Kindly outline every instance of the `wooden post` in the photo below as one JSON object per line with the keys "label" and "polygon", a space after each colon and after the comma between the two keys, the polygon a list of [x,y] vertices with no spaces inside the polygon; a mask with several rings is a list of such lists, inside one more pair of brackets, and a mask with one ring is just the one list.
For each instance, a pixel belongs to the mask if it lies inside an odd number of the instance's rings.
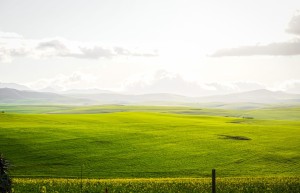
{"label": "wooden post", "polygon": [[81,180],[80,187],[80,192],[82,193],[83,184],[82,177],[83,170],[83,166],[81,164],[81,178],[80,176]]}
{"label": "wooden post", "polygon": [[108,193],[108,188],[106,188],[105,191],[105,193]]}
{"label": "wooden post", "polygon": [[212,193],[216,193],[216,170],[214,169],[212,169]]}

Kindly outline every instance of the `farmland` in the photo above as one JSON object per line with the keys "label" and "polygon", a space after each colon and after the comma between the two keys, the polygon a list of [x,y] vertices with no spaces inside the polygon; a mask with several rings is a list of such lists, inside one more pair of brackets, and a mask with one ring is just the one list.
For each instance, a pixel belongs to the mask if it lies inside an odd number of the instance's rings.
{"label": "farmland", "polygon": [[[30,192],[30,193],[53,192],[83,192],[94,193],[103,192],[107,189],[110,193],[124,193],[128,192],[147,193],[171,193],[175,192],[188,193],[203,193],[210,192],[211,186],[210,179],[206,178],[155,178],[123,179],[85,179],[81,181],[80,179],[25,179],[15,179],[14,193],[19,193]],[[217,190],[215,191],[225,193],[236,193],[245,192],[249,193],[258,192],[289,193],[294,192],[299,192],[299,177],[278,177],[260,178],[254,177],[256,178],[224,178],[218,179]]]}
{"label": "farmland", "polygon": [[[83,178],[112,179],[136,179],[162,178],[183,179],[188,178],[195,179],[209,177],[212,168],[216,168],[218,177],[223,179],[232,178],[254,178],[274,179],[283,182],[289,178],[299,182],[300,168],[300,143],[299,139],[300,113],[300,108],[273,108],[248,111],[204,109],[185,107],[155,107],[101,106],[81,107],[59,106],[55,107],[47,106],[2,106],[0,110],[4,109],[5,113],[0,114],[0,150],[12,163],[11,173],[16,179],[33,178],[80,178],[81,174]],[[294,187],[300,187],[297,183]]]}

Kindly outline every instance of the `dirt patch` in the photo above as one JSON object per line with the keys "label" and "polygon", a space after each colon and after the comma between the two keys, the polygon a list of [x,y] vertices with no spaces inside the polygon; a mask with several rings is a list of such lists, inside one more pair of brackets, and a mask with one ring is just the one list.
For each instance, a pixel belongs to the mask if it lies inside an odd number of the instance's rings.
{"label": "dirt patch", "polygon": [[223,139],[238,140],[250,140],[252,139],[244,136],[238,136],[224,135],[218,135]]}

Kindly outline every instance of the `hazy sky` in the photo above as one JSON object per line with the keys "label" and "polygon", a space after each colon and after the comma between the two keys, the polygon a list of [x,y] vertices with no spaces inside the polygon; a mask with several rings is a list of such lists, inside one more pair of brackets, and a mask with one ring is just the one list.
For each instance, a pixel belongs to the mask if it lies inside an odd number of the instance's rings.
{"label": "hazy sky", "polygon": [[190,95],[199,95],[215,91],[222,93],[262,88],[269,88],[291,92],[300,93],[300,0],[226,0],[222,1],[212,0],[109,0],[50,0],[0,0],[0,82],[13,82],[26,85],[36,89],[51,87],[59,90],[79,88],[95,88],[116,90],[133,93],[167,92]]}

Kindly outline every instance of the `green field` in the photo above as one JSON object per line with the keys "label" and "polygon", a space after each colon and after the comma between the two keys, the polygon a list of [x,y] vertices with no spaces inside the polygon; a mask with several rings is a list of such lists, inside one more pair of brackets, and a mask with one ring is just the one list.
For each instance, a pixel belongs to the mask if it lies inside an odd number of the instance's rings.
{"label": "green field", "polygon": [[217,192],[270,192],[287,193],[300,191],[300,142],[299,138],[300,130],[300,107],[271,107],[263,109],[247,110],[232,110],[183,107],[145,106],[29,106],[11,106],[5,105],[0,107],[0,125],[0,150],[11,162],[11,174],[13,178],[14,193],[67,192],[87,192],[91,193],[104,192],[107,187],[110,192],[166,193],[164,192],[210,192],[211,186],[209,178],[213,167],[217,170]]}
{"label": "green field", "polygon": [[300,176],[300,142],[299,138],[300,130],[300,108],[287,108],[267,109],[248,111],[235,111],[181,107],[146,107],[112,106],[79,107],[57,106],[1,106],[5,113],[0,114],[0,151],[11,161],[13,166],[11,172],[12,176],[25,177],[78,177],[82,174],[86,178],[129,178],[170,177],[174,178],[191,177],[209,177],[213,167],[217,170],[218,177],[240,177],[249,176],[254,177],[277,176]]}

